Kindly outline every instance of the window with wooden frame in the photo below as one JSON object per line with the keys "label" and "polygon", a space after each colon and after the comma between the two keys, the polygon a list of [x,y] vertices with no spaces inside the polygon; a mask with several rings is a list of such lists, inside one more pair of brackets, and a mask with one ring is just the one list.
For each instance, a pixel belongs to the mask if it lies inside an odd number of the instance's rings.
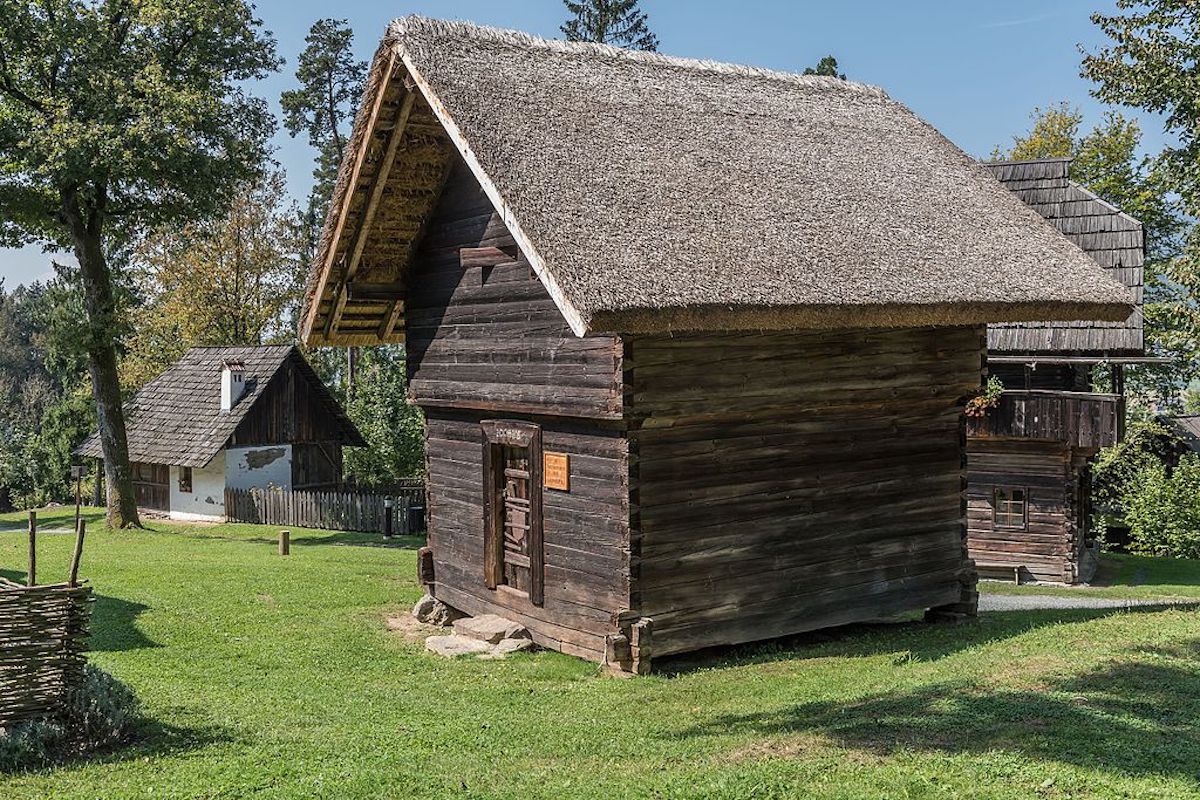
{"label": "window with wooden frame", "polygon": [[1027,489],[1011,487],[997,487],[994,491],[994,523],[996,527],[1023,529],[1027,528],[1028,508]]}
{"label": "window with wooden frame", "polygon": [[541,431],[538,425],[519,421],[489,420],[481,423],[484,436],[483,463],[485,525],[484,538],[484,581],[489,589],[505,586],[527,594],[532,604],[540,606],[544,601],[544,564],[542,520],[542,457]]}
{"label": "window with wooden frame", "polygon": [[181,493],[192,493],[193,489],[193,475],[191,467],[179,467],[178,488]]}

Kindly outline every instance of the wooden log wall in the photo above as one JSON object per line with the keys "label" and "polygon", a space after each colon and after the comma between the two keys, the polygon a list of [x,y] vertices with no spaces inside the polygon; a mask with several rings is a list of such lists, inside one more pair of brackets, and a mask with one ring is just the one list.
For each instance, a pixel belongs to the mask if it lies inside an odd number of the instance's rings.
{"label": "wooden log wall", "polygon": [[606,635],[616,632],[615,615],[629,606],[627,451],[622,424],[552,417],[521,417],[542,426],[542,450],[569,455],[569,490],[543,489],[544,605],[534,607],[527,595],[502,585],[491,591],[485,587],[483,504],[483,434],[479,423],[490,416],[480,412],[427,409],[427,481],[429,496],[429,541],[434,563],[434,596],[469,614],[495,613],[525,624],[540,645],[597,661],[603,660]]}
{"label": "wooden log wall", "polygon": [[626,391],[638,485],[631,499],[638,527],[631,534],[634,610],[653,621],[653,656],[773,637],[958,602],[970,572],[964,560],[962,406],[979,389],[983,359],[983,328],[928,330],[808,332],[638,338],[627,344]]}
{"label": "wooden log wall", "polygon": [[[1022,577],[1045,581],[1070,583],[1076,581],[1084,534],[1082,520],[1078,519],[1079,506],[1082,502],[1079,481],[1086,465],[1082,456],[1076,456],[1065,444],[1033,441],[971,438],[968,443],[969,484],[968,497],[968,550],[983,575],[1013,579],[1013,569],[1020,569]],[[995,526],[994,491],[1002,487],[1024,488],[1027,492],[1027,526],[1024,530]]]}
{"label": "wooden log wall", "polygon": [[27,587],[0,578],[0,729],[28,720],[50,717],[60,712],[70,690],[80,685],[83,678],[89,630],[91,587],[60,584]]}
{"label": "wooden log wall", "polygon": [[620,342],[612,336],[575,337],[467,167],[459,163],[452,171],[439,206],[429,222],[427,234],[416,254],[408,284],[406,319],[410,396],[423,407],[453,407],[493,411],[617,419],[621,418]]}
{"label": "wooden log wall", "polygon": [[265,391],[236,429],[229,442],[230,447],[309,442],[339,441],[342,434],[338,417],[333,414],[331,404],[311,367],[304,364],[301,356],[294,354],[272,377]]}

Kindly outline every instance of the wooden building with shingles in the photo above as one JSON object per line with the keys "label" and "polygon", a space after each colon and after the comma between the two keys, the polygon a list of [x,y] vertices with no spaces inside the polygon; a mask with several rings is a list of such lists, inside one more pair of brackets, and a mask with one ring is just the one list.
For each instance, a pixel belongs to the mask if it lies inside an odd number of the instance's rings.
{"label": "wooden building with shingles", "polygon": [[913,611],[973,613],[975,577],[965,553],[964,401],[980,390],[987,322],[1127,318],[1129,293],[945,138],[879,89],[830,78],[801,76],[531,37],[472,25],[408,18],[393,22],[375,57],[331,206],[301,328],[310,345],[406,344],[411,400],[426,412],[429,537],[420,572],[432,595],[467,614],[495,613],[525,624],[540,645],[641,672],[657,657]]}
{"label": "wooden building with shingles", "polygon": [[[342,482],[342,446],[364,446],[365,440],[295,345],[246,347],[196,347],[137,392],[125,406],[127,438],[137,504],[145,510],[163,512],[177,519],[221,520],[225,515],[226,489],[268,488],[295,489],[335,488]],[[78,455],[100,459],[102,454],[98,433],[93,434],[77,450]]]}
{"label": "wooden building with shingles", "polygon": [[[995,324],[988,327],[989,371],[1006,386],[998,406],[969,425],[969,550],[981,573],[1009,578],[1071,583],[1089,580],[1096,567],[1095,550],[1087,537],[1091,504],[1089,463],[1101,448],[1120,440],[1124,430],[1123,371],[1126,364],[1145,361],[1141,301],[1145,245],[1142,224],[1069,179],[1070,159],[997,162],[984,165],[1005,186],[1126,287],[1135,301],[1126,319]],[[1094,374],[1100,364],[1110,368],[1110,392],[1095,392]]]}

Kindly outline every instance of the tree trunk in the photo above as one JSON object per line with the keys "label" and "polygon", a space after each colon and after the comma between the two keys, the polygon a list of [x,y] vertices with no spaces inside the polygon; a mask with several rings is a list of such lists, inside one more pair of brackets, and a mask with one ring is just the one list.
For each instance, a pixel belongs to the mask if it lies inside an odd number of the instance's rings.
{"label": "tree trunk", "polygon": [[87,314],[86,345],[93,397],[96,404],[107,491],[107,521],[111,528],[141,527],[133,490],[125,423],[121,401],[115,345],[116,307],[112,280],[102,246],[103,190],[99,190],[94,207],[84,206],[78,192],[63,192],[63,216],[71,234],[83,284],[85,309]]}

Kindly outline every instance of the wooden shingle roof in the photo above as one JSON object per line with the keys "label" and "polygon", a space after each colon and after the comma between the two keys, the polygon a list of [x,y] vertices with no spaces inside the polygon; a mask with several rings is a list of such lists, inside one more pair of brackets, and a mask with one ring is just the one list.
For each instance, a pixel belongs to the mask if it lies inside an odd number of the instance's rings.
{"label": "wooden shingle roof", "polygon": [[[125,411],[129,456],[132,461],[194,467],[202,467],[224,448],[237,427],[266,392],[271,380],[285,365],[292,364],[326,414],[331,440],[358,446],[365,444],[361,435],[296,347],[282,345],[251,347],[197,347],[190,350],[170,368],[144,386],[125,406]],[[229,412],[221,411],[221,374],[224,363],[240,361],[244,366],[245,392]],[[81,456],[102,458],[99,433],[93,433],[75,450]]]}
{"label": "wooden shingle roof", "polygon": [[1032,322],[989,325],[988,351],[1009,354],[1050,353],[1103,356],[1138,356],[1144,353],[1142,307],[1143,273],[1145,250],[1143,226],[1140,222],[1069,179],[1070,158],[993,162],[985,165],[1000,182],[1090,256],[1114,278],[1129,288],[1135,302],[1133,312],[1123,321]]}

